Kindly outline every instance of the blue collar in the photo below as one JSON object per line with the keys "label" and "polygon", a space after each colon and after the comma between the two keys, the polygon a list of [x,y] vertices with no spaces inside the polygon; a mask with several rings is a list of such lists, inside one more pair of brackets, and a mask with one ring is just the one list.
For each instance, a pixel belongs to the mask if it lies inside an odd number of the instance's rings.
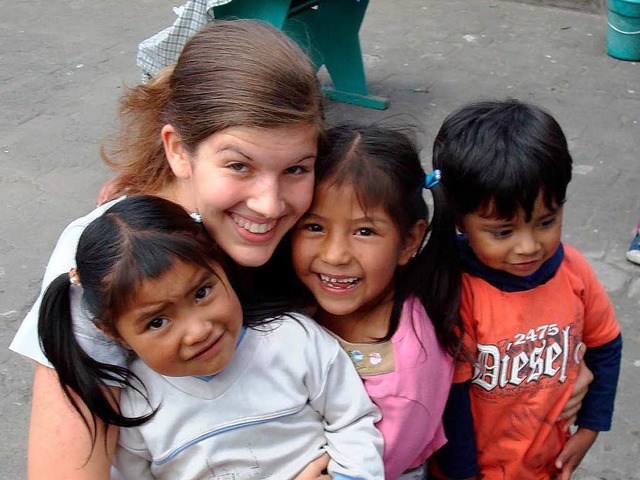
{"label": "blue collar", "polygon": [[563,260],[564,256],[564,251],[561,243],[557,250],[548,260],[543,263],[537,271],[532,274],[525,277],[518,276],[499,270],[493,269],[481,263],[469,245],[467,237],[463,234],[459,234],[457,240],[463,271],[471,275],[481,278],[499,290],[506,292],[516,292],[529,290],[544,284],[551,279],[555,275]]}
{"label": "blue collar", "polygon": [[[218,374],[213,374],[211,375],[201,375],[203,376],[196,375],[193,377],[206,382],[212,381],[211,380]],[[244,337],[247,327],[243,325],[236,344],[236,349],[240,344],[240,343]]]}

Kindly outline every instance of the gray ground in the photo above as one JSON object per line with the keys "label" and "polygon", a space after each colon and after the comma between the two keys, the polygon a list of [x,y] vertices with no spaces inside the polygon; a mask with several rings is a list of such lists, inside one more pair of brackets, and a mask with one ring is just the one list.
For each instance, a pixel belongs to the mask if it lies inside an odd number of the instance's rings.
{"label": "gray ground", "polygon": [[[576,163],[565,214],[564,239],[586,252],[612,297],[626,340],[613,431],[602,435],[573,478],[617,480],[640,479],[638,464],[640,423],[634,404],[638,401],[640,361],[640,268],[625,261],[623,257],[640,214],[640,123],[640,65],[614,60],[606,55],[606,15],[598,11],[599,0],[575,0],[576,11],[549,6],[553,1],[538,0],[530,4],[492,0],[372,0],[360,34],[371,93],[390,97],[391,109],[383,112],[339,104],[329,104],[328,120],[360,119],[368,122],[399,114],[398,122],[410,122],[420,127],[425,162],[429,161],[429,146],[444,116],[462,103],[472,99],[509,96],[537,102],[550,110],[565,128]],[[25,479],[25,451],[30,403],[31,366],[6,348],[37,292],[46,261],[61,230],[69,221],[92,209],[98,189],[109,174],[99,161],[98,144],[113,129],[116,100],[126,86],[139,81],[134,55],[138,42],[172,23],[171,1],[135,0],[19,2],[0,0],[0,221],[0,381],[0,476],[9,479]]]}

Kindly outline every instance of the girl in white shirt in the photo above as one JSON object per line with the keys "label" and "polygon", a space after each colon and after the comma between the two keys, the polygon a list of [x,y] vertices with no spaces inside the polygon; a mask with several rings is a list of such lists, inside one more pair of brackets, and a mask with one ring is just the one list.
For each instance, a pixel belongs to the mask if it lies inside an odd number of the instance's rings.
{"label": "girl in white shirt", "polygon": [[[39,333],[45,354],[57,372],[62,386],[72,402],[77,395],[92,413],[83,415],[87,424],[96,418],[121,428],[115,464],[122,478],[229,478],[294,478],[306,465],[327,452],[331,458],[328,469],[331,478],[376,480],[384,477],[381,455],[382,438],[374,426],[380,414],[370,401],[350,361],[337,342],[304,315],[279,313],[255,303],[250,313],[244,313],[224,267],[224,256],[202,227],[182,207],[156,196],[134,196],[119,201],[87,226],[79,240],[75,268],[54,280],[44,295],[39,317]],[[131,362],[127,368],[103,364],[86,355],[73,333],[71,298],[81,294],[84,307],[98,327],[130,352]],[[109,385],[123,387],[119,408],[113,406]]]}

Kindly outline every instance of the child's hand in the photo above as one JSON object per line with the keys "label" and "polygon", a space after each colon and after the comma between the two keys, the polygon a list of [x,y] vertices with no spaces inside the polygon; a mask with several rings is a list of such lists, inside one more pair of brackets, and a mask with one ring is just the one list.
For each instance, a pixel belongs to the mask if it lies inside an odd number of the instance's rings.
{"label": "child's hand", "polygon": [[578,375],[571,396],[565,405],[563,410],[556,421],[560,421],[567,420],[566,427],[567,431],[574,423],[578,412],[582,406],[582,402],[594,377],[592,373],[582,359],[585,349],[582,345],[580,353],[581,363],[580,361]]}
{"label": "child's hand", "polygon": [[293,480],[314,480],[326,478],[328,479],[332,478],[328,475],[324,475],[323,473],[326,469],[330,458],[328,454],[325,454],[308,464]]}
{"label": "child's hand", "polygon": [[598,432],[584,428],[579,428],[575,434],[569,438],[563,449],[556,460],[555,464],[558,469],[561,469],[561,473],[557,480],[569,480],[574,470],[578,466],[589,449],[596,440]]}

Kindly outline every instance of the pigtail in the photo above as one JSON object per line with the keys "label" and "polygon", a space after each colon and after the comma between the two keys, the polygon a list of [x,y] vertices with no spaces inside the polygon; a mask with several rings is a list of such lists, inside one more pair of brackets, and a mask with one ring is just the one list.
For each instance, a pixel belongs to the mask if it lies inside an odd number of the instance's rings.
{"label": "pigtail", "polygon": [[[434,211],[427,233],[427,242],[410,263],[405,271],[401,273],[402,280],[398,282],[399,290],[397,297],[403,301],[410,295],[418,296],[433,323],[439,340],[444,349],[455,357],[459,355],[461,348],[460,330],[462,325],[459,311],[462,286],[462,272],[456,242],[456,227],[455,216],[445,188],[442,183],[430,188],[434,202]],[[397,308],[401,308],[400,302]]]}
{"label": "pigtail", "polygon": [[119,108],[120,132],[112,141],[109,146],[101,145],[100,156],[106,164],[120,172],[113,182],[111,189],[111,198],[124,194],[158,193],[173,177],[165,155],[161,132],[162,127],[167,123],[166,114],[167,107],[172,94],[170,79],[173,72],[173,66],[164,69],[148,83],[139,85],[131,90],[121,99]]}
{"label": "pigtail", "polygon": [[[142,383],[126,368],[102,363],[95,360],[85,353],[74,335],[70,301],[71,287],[68,274],[62,274],[51,283],[44,294],[39,313],[38,332],[43,351],[57,373],[61,387],[75,410],[79,413],[92,436],[94,442],[97,429],[96,417],[110,425],[129,427],[141,425],[155,415],[155,410],[146,416],[129,418],[122,415],[118,407],[118,402],[109,387],[113,384],[123,388],[127,386],[134,388],[146,397]],[[80,405],[83,401],[90,413],[90,417]]]}

